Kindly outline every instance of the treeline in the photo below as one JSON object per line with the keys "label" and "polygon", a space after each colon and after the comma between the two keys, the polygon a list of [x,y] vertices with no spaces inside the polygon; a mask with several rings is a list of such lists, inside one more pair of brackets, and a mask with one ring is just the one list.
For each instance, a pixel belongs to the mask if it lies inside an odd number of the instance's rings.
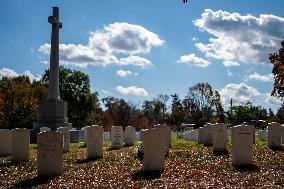
{"label": "treeline", "polygon": [[[271,109],[267,110],[260,106],[256,106],[249,102],[244,105],[234,105],[226,111],[223,109],[219,93],[207,83],[199,83],[193,86],[189,87],[187,94],[184,98],[180,98],[177,94],[170,95],[159,95],[155,98],[150,100],[146,100],[141,104],[136,104],[131,102],[127,102],[123,99],[117,98],[111,96],[99,100],[98,92],[92,93],[90,89],[90,81],[88,75],[79,71],[67,69],[69,68],[60,67],[60,94],[62,99],[68,101],[68,118],[74,127],[80,128],[87,125],[98,124],[103,126],[107,130],[113,125],[120,125],[125,126],[130,125],[134,126],[138,129],[148,128],[158,123],[164,123],[174,125],[179,125],[183,123],[192,123],[199,127],[203,125],[207,122],[224,122],[234,125],[253,120],[262,120],[284,122],[284,106],[281,107],[275,115]],[[0,128],[12,128],[21,127],[32,128],[32,123],[38,119],[38,111],[40,102],[46,99],[48,89],[49,71],[47,70],[43,75],[41,81],[32,81],[26,76],[22,76],[11,78],[2,78],[0,81]]]}

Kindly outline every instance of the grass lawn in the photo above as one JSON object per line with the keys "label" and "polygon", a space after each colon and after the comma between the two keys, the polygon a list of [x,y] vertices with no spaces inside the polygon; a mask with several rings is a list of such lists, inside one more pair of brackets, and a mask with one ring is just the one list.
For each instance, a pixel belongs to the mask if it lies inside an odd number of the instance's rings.
{"label": "grass lawn", "polygon": [[214,155],[212,152],[212,147],[205,147],[194,142],[174,139],[169,155],[166,159],[166,169],[162,172],[141,172],[141,165],[138,159],[135,158],[135,147],[126,147],[116,150],[108,150],[109,142],[105,143],[104,157],[97,160],[86,160],[86,148],[81,144],[72,144],[70,152],[64,154],[64,175],[52,178],[45,178],[37,177],[36,166],[36,145],[30,145],[30,161],[17,164],[10,163],[10,157],[0,157],[0,188],[17,188],[21,187],[48,188],[167,188],[251,188],[284,188],[284,151],[272,151],[267,146],[267,141],[264,142],[257,140],[254,146],[254,164],[250,166],[238,167],[232,166],[231,159],[231,144],[228,143],[229,153],[221,155]]}

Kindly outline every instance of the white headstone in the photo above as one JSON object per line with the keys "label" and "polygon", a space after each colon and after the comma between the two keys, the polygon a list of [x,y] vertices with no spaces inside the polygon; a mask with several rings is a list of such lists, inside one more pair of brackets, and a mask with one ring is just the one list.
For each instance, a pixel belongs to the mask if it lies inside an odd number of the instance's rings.
{"label": "white headstone", "polygon": [[22,128],[17,128],[12,130],[12,149],[11,158],[13,162],[29,161],[29,152],[30,136],[30,132],[28,129]]}
{"label": "white headstone", "polygon": [[0,155],[9,155],[11,154],[12,144],[12,131],[7,129],[0,129]]}
{"label": "white headstone", "polygon": [[104,132],[104,141],[110,141],[111,140],[110,136],[110,132]]}
{"label": "white headstone", "polygon": [[203,140],[204,136],[203,138],[204,134],[204,130],[203,127],[199,127],[201,128],[198,128],[198,142],[199,144],[203,144],[204,142],[204,138]]}
{"label": "white headstone", "polygon": [[111,148],[116,149],[114,148],[119,148],[123,147],[123,127],[121,126],[112,126],[111,131]]}
{"label": "white headstone", "polygon": [[63,135],[63,152],[68,152],[70,149],[70,132],[69,128],[65,127],[59,127],[57,130],[57,131],[62,133]]}
{"label": "white headstone", "polygon": [[40,132],[45,132],[50,131],[52,130],[48,127],[41,127],[40,130]]}
{"label": "white headstone", "polygon": [[142,140],[141,139],[140,135],[140,131],[137,131],[135,135],[135,139],[138,141]]}
{"label": "white headstone", "polygon": [[164,170],[165,168],[165,146],[166,146],[164,138],[165,137],[161,129],[155,128],[151,129],[141,130],[142,146],[143,157],[142,160],[142,170],[145,171],[160,170]]}
{"label": "white headstone", "polygon": [[213,151],[216,152],[222,152],[227,150],[227,139],[226,141],[227,133],[227,125],[223,123],[218,123],[213,126]]}
{"label": "white headstone", "polygon": [[253,142],[254,126],[252,125],[248,126],[236,126],[232,128],[232,160],[234,165],[241,165],[252,164],[253,156]]}
{"label": "white headstone", "polygon": [[103,140],[104,130],[102,126],[92,126],[86,128],[87,132],[87,137],[86,135],[87,143],[87,158],[98,158],[103,156]]}
{"label": "white headstone", "polygon": [[63,144],[62,146],[63,140],[63,134],[59,132],[55,131],[51,131],[47,132],[43,132],[38,134],[37,139],[37,167],[38,175],[41,176],[53,176],[62,175],[63,173]]}
{"label": "white headstone", "polygon": [[169,148],[171,147],[171,127],[167,125],[162,124],[162,125],[159,124],[154,127],[160,129],[161,129],[164,134],[165,139],[163,140],[165,140],[166,148],[166,152],[169,152]]}
{"label": "white headstone", "polygon": [[83,127],[80,129],[84,131],[84,143],[87,144],[87,136],[86,138],[87,134],[87,129],[86,128],[91,126],[86,126],[84,127]]}
{"label": "white headstone", "polygon": [[273,122],[268,124],[268,146],[271,148],[280,148],[281,146],[281,124],[276,122]]}
{"label": "white headstone", "polygon": [[204,141],[204,145],[211,146],[213,145],[213,133],[212,135],[213,131],[213,127],[214,125],[209,123],[205,125],[204,128],[204,138],[205,136]]}
{"label": "white headstone", "polygon": [[125,129],[125,145],[130,146],[134,145],[135,137],[135,127],[129,126],[128,125]]}

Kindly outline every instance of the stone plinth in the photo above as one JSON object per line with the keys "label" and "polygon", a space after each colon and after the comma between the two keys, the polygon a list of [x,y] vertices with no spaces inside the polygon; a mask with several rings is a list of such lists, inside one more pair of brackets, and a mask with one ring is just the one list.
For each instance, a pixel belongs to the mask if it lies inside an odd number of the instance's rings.
{"label": "stone plinth", "polygon": [[123,147],[123,127],[121,126],[112,126],[111,131],[111,148],[114,149],[120,148]]}
{"label": "stone plinth", "polygon": [[56,130],[59,127],[64,123],[68,123],[67,112],[67,102],[65,101],[58,101],[46,100],[40,104],[39,113],[39,127],[48,127],[52,129],[52,130]]}
{"label": "stone plinth", "polygon": [[62,175],[63,173],[63,134],[59,132],[55,131],[51,131],[47,132],[39,133],[37,137],[37,145],[38,143],[37,150],[37,167],[38,175],[41,176],[53,176]]}
{"label": "stone plinth", "polygon": [[17,128],[12,130],[12,149],[11,158],[13,162],[29,161],[29,152],[30,136],[30,132],[28,129],[22,128]]}
{"label": "stone plinth", "polygon": [[252,164],[253,156],[253,142],[254,126],[250,125],[252,126],[236,126],[232,128],[232,161],[234,165],[243,165]]}
{"label": "stone plinth", "polygon": [[125,129],[125,145],[130,146],[134,145],[135,137],[135,127],[129,126],[128,125]]}
{"label": "stone plinth", "polygon": [[223,123],[217,123],[213,128],[213,151],[216,152],[223,152],[227,150],[227,125]]}
{"label": "stone plinth", "polygon": [[12,146],[12,131],[7,129],[0,129],[0,155],[9,155],[11,154]]}
{"label": "stone plinth", "polygon": [[142,170],[145,171],[160,170],[164,170],[165,168],[165,146],[166,146],[164,138],[165,137],[162,130],[160,129],[155,128],[151,129],[147,129],[141,132],[142,144],[143,159],[142,160]]}
{"label": "stone plinth", "polygon": [[268,144],[269,148],[280,148],[281,146],[281,127],[280,123],[273,122],[268,124]]}
{"label": "stone plinth", "polygon": [[63,134],[63,152],[68,152],[70,149],[70,132],[69,128],[65,127],[60,127],[56,130],[59,132]]}
{"label": "stone plinth", "polygon": [[91,126],[86,128],[87,132],[86,140],[87,142],[87,158],[93,159],[94,158],[98,158],[103,156],[103,139],[104,131],[103,127],[99,126]]}

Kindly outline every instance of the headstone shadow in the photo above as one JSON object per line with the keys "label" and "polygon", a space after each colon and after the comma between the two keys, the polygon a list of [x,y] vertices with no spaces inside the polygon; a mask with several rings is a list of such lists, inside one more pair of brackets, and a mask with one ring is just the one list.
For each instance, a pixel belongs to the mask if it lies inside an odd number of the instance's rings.
{"label": "headstone shadow", "polygon": [[9,154],[0,154],[0,158],[5,158],[11,155]]}
{"label": "headstone shadow", "polygon": [[49,181],[55,177],[39,176],[35,176],[37,177],[27,179],[19,182],[14,185],[13,184],[13,188],[28,188],[35,187],[39,185],[47,183]]}
{"label": "headstone shadow", "polygon": [[216,156],[224,156],[229,155],[229,151],[225,150],[227,151],[213,151],[213,155]]}
{"label": "headstone shadow", "polygon": [[96,161],[102,158],[103,157],[98,157],[96,158],[92,158],[80,159],[75,162],[75,163],[79,164],[83,164],[91,162]]}
{"label": "headstone shadow", "polygon": [[160,178],[162,173],[163,173],[163,170],[146,171],[139,170],[141,171],[138,171],[132,174],[132,178],[134,181],[143,180],[152,180]]}
{"label": "headstone shadow", "polygon": [[271,149],[273,151],[284,151],[284,147],[282,146],[280,147],[269,147],[269,149]]}
{"label": "headstone shadow", "polygon": [[9,162],[0,163],[0,168],[3,167],[7,167],[16,166],[20,164],[22,162],[17,162],[7,161]]}
{"label": "headstone shadow", "polygon": [[247,165],[233,165],[233,166],[237,171],[242,172],[259,172],[260,170],[258,166],[254,164],[249,164]]}

